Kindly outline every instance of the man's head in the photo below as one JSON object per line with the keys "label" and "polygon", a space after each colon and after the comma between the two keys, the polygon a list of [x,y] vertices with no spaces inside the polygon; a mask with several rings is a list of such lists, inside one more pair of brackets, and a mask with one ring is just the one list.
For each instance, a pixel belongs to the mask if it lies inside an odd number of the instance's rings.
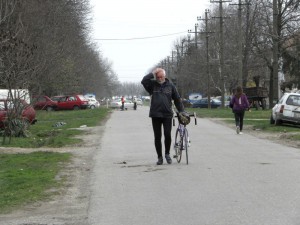
{"label": "man's head", "polygon": [[156,81],[161,84],[165,82],[165,80],[166,74],[164,69],[158,68],[155,70],[155,75],[154,73]]}

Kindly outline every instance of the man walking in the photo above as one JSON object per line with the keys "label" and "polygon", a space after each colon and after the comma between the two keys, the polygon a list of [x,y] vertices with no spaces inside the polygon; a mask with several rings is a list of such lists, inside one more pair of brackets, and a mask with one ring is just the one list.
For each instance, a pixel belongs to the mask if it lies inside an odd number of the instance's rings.
{"label": "man walking", "polygon": [[143,77],[141,82],[147,92],[152,96],[150,110],[149,115],[152,119],[152,125],[154,133],[154,139],[157,156],[158,158],[157,165],[163,165],[162,144],[161,140],[162,136],[162,127],[163,125],[164,136],[165,154],[165,158],[168,164],[172,164],[172,160],[170,156],[171,139],[172,117],[173,117],[172,100],[173,100],[176,107],[179,112],[183,112],[184,108],[182,103],[181,98],[175,86],[166,78],[166,74],[164,69],[160,68],[156,68],[153,72]]}

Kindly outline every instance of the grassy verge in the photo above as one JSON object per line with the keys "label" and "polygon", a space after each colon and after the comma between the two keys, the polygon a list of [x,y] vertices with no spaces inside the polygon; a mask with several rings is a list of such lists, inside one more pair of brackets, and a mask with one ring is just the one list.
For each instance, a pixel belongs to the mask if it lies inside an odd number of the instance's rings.
{"label": "grassy verge", "polygon": [[[29,133],[29,137],[25,138],[12,138],[10,144],[7,138],[4,144],[1,139],[0,143],[0,147],[22,147],[27,148],[50,147],[60,147],[68,145],[72,145],[82,141],[73,137],[76,135],[82,134],[84,131],[73,128],[78,128],[85,125],[89,127],[97,125],[102,120],[108,115],[109,109],[103,108],[90,110],[62,111],[55,111],[51,112],[41,111],[37,111],[37,118],[38,122],[34,125],[30,126]],[[60,124],[62,121],[64,125],[55,127],[56,124]]]}
{"label": "grassy verge", "polygon": [[[253,130],[261,130],[267,132],[273,132],[294,133],[299,132],[299,135],[294,135],[290,138],[297,140],[300,140],[300,133],[299,126],[284,124],[280,126],[277,126],[270,124],[270,120],[271,110],[252,110],[250,111],[246,111],[245,114],[244,124],[247,126],[251,126]],[[188,109],[188,111],[192,112],[196,112],[198,117],[207,118],[220,118],[229,123],[233,123],[234,117],[234,116],[231,109],[202,109],[197,108],[193,109]]]}
{"label": "grassy verge", "polygon": [[[55,194],[55,190],[65,183],[65,177],[58,177],[59,172],[72,157],[72,153],[36,152],[27,154],[0,154],[0,214],[8,212],[13,209],[20,207],[24,204],[46,199]],[[48,112],[42,111],[37,111],[37,115],[38,123],[30,127],[30,136],[27,138],[12,138],[11,143],[0,144],[0,147],[23,147],[34,148],[47,146],[48,147],[60,147],[75,144],[81,141],[73,137],[82,133],[82,130],[72,129],[85,125],[89,127],[99,125],[107,116],[109,109],[103,108],[102,109],[70,111]],[[65,122],[63,126],[56,127],[52,126],[60,122]]]}
{"label": "grassy verge", "polygon": [[24,154],[0,154],[0,212],[3,213],[8,212],[10,209],[18,207],[24,204],[44,199],[56,193],[49,193],[44,190],[54,187],[58,187],[62,182],[56,178],[59,171],[64,163],[69,161],[71,155],[66,153],[34,152],[36,153]]}

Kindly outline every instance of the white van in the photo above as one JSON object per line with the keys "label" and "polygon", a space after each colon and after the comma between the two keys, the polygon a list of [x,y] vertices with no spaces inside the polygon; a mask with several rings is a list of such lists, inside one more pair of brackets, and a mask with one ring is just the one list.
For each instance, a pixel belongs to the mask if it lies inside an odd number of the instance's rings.
{"label": "white van", "polygon": [[[25,100],[29,105],[31,101],[30,100],[29,90],[27,89],[11,89],[11,93],[14,98],[21,99]],[[6,99],[10,97],[11,97],[10,94],[9,89],[0,89],[0,99]]]}

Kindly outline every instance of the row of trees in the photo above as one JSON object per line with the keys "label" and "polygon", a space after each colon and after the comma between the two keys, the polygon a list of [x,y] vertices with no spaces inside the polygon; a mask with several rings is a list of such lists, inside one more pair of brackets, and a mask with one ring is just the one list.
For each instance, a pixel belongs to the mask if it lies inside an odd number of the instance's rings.
{"label": "row of trees", "polygon": [[3,123],[4,127],[1,131],[3,138],[3,144],[8,136],[10,142],[12,136],[26,136],[26,131],[28,127],[28,121],[21,116],[25,105],[20,104],[20,99],[13,94],[12,90],[28,90],[33,95],[46,95],[50,96],[63,94],[88,93],[94,92],[97,96],[110,96],[115,92],[120,84],[116,75],[112,69],[110,62],[103,57],[100,51],[90,37],[90,11],[89,0],[4,0],[0,0],[0,89],[8,89],[11,97],[7,104],[10,109],[7,115],[7,120]]}
{"label": "row of trees", "polygon": [[[220,95],[229,94],[234,87],[240,82],[239,73],[239,63],[242,58],[242,80],[243,86],[253,86],[256,80],[258,85],[268,87],[271,94],[275,86],[274,81],[274,48],[278,49],[278,66],[280,74],[279,80],[283,86],[297,87],[300,82],[299,67],[299,28],[300,12],[299,8],[300,0],[238,0],[242,3],[241,8],[231,3],[223,3],[222,16],[218,4],[213,4],[210,10],[206,12],[207,20],[199,22],[191,36],[187,35],[175,41],[172,55],[158,63],[166,69],[171,79],[175,79],[181,93],[184,97],[190,92],[199,91],[207,95]],[[116,75],[112,69],[109,61],[102,56],[101,52],[89,36],[91,19],[89,0],[78,1],[74,0],[0,0],[0,88],[29,89],[31,93],[51,95],[74,93],[92,92],[99,96],[108,96],[120,94],[133,95],[134,92],[142,92],[138,84],[126,83],[120,84]],[[219,17],[223,17],[224,22],[222,27],[224,40],[221,39]],[[238,57],[240,43],[242,47],[242,57]],[[238,35],[240,21],[242,26],[242,35]],[[275,25],[277,35],[273,35]],[[273,10],[276,1],[277,11]],[[241,12],[241,20],[238,19],[239,12]]]}
{"label": "row of trees", "polygon": [[[199,91],[207,95],[219,95],[230,94],[233,89],[238,85],[249,86],[253,86],[257,85],[267,87],[269,90],[272,105],[273,100],[277,100],[275,92],[278,84],[283,92],[286,88],[296,88],[300,86],[300,25],[300,0],[245,0],[238,6],[237,2],[223,3],[222,14],[220,14],[220,7],[214,4],[210,10],[206,10],[205,15],[207,20],[202,21],[195,25],[195,31],[191,32],[174,43],[174,47],[172,51],[172,55],[167,57],[158,64],[166,69],[170,77],[175,80],[182,95],[185,96],[190,92]],[[221,40],[220,29],[220,17],[222,17],[224,22],[222,27],[224,40]],[[242,78],[239,77],[239,63],[241,63],[242,74]],[[279,77],[274,76],[274,68],[278,69]],[[241,58],[239,54],[239,44],[241,44]],[[241,35],[239,35],[239,22],[241,25]],[[239,10],[241,10],[241,20],[239,21]],[[222,53],[224,54],[223,65],[221,60]],[[277,50],[275,54],[273,50]]]}
{"label": "row of trees", "polygon": [[60,94],[64,94],[92,92],[99,96],[107,96],[111,95],[119,84],[117,76],[112,69],[109,61],[102,56],[100,51],[90,37],[90,6],[88,0],[83,0],[79,1],[73,0],[0,0],[0,89],[29,89],[31,93],[38,95],[43,94],[50,96]]}

